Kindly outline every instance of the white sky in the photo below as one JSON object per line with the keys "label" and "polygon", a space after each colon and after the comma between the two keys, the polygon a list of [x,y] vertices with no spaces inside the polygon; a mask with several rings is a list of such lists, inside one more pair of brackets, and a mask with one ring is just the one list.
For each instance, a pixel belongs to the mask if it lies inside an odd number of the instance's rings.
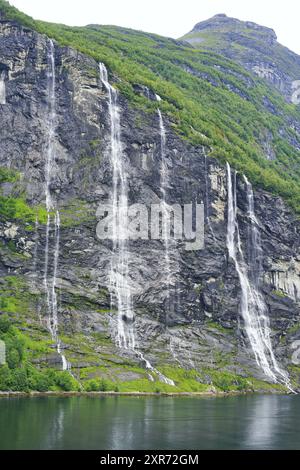
{"label": "white sky", "polygon": [[204,20],[218,13],[223,13],[244,20],[254,21],[259,24],[272,27],[277,34],[279,42],[300,54],[300,29],[299,25],[300,13],[300,0],[171,0],[25,0],[10,0],[10,3],[34,18],[54,22],[80,26],[92,23],[97,24],[108,24],[122,26],[154,33],[169,37],[178,38],[190,31],[197,22]]}

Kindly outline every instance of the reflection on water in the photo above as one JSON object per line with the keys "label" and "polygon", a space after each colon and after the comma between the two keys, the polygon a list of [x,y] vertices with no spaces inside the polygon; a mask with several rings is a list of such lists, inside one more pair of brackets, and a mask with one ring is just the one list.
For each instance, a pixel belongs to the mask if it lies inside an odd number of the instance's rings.
{"label": "reflection on water", "polygon": [[[297,442],[299,435],[297,440],[297,434],[299,431],[298,423],[299,409],[299,397],[292,401],[292,397],[268,396],[256,397],[250,410],[249,408],[247,417],[248,423],[247,430],[243,442],[243,447],[247,449],[256,448],[266,449],[273,448],[282,448],[282,446],[289,448],[299,448],[300,446]],[[295,416],[292,416],[294,412]]]}
{"label": "reflection on water", "polygon": [[280,407],[280,397],[274,396],[271,401],[268,397],[262,397],[258,400],[255,400],[253,405],[251,408],[251,416],[247,417],[248,424],[246,428],[244,443],[245,448],[255,446],[259,446],[266,449],[272,442],[276,433],[276,429],[279,423],[278,422],[277,414]]}
{"label": "reflection on water", "polygon": [[56,448],[59,444],[59,442],[63,439],[64,429],[64,420],[66,411],[64,406],[62,402],[58,402],[56,407],[55,412],[52,419],[47,422],[48,427],[47,431],[43,433],[42,437],[44,438],[44,442],[41,446],[42,448],[49,449]]}
{"label": "reflection on water", "polygon": [[151,449],[300,449],[299,431],[300,396],[269,396],[265,395],[218,398],[98,397],[93,398],[83,397],[64,398],[0,399],[0,449]]}

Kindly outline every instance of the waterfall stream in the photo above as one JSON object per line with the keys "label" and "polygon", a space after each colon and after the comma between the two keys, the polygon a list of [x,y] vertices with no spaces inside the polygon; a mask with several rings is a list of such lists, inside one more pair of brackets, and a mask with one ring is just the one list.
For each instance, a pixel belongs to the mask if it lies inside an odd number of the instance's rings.
{"label": "waterfall stream", "polygon": [[240,307],[246,333],[253,351],[257,365],[261,368],[266,376],[276,383],[281,383],[291,389],[289,379],[286,373],[279,367],[274,354],[271,341],[271,332],[268,315],[267,308],[262,295],[259,290],[259,273],[256,266],[260,264],[257,260],[257,254],[261,252],[258,224],[254,210],[254,201],[252,187],[250,183],[245,178],[247,192],[248,208],[248,214],[250,221],[250,227],[249,240],[251,245],[249,248],[255,255],[250,258],[249,267],[245,260],[242,248],[237,217],[236,171],[233,180],[230,166],[227,162],[228,207],[227,245],[229,256],[234,262],[239,279],[241,288],[241,302]]}
{"label": "waterfall stream", "polygon": [[108,94],[108,102],[110,122],[110,153],[113,172],[112,208],[113,216],[113,256],[111,264],[110,277],[110,290],[112,307],[116,307],[118,312],[118,330],[117,335],[119,347],[126,349],[135,349],[134,315],[129,274],[129,255],[127,238],[128,222],[128,183],[124,163],[124,158],[122,148],[120,120],[120,113],[118,103],[118,91],[109,84],[107,70],[104,64],[99,63],[100,78]]}
{"label": "waterfall stream", "polygon": [[[171,386],[175,386],[175,385],[174,381],[168,378],[159,371],[159,370],[152,366],[150,362],[144,356],[141,352],[137,351],[137,355],[144,361],[146,368],[147,369],[158,376],[160,381],[166,384]],[[150,380],[153,381],[153,377],[149,374],[150,376]]]}
{"label": "waterfall stream", "polygon": [[0,104],[6,104],[6,92],[5,77],[5,73],[3,70],[0,74]]}
{"label": "waterfall stream", "polygon": [[112,199],[113,251],[110,273],[110,282],[111,304],[112,310],[115,306],[118,312],[117,335],[118,346],[122,349],[130,350],[144,362],[147,369],[158,375],[159,379],[166,384],[174,386],[174,382],[166,377],[151,365],[141,352],[136,349],[136,341],[134,327],[134,313],[129,274],[129,267],[130,255],[127,238],[128,222],[128,182],[124,162],[124,157],[122,147],[120,119],[120,111],[118,103],[118,95],[117,91],[109,82],[107,69],[103,63],[99,63],[99,69],[100,79],[108,94],[108,104],[110,123],[110,156],[113,173],[112,177],[113,181]]}
{"label": "waterfall stream", "polygon": [[206,207],[205,217],[207,225],[215,243],[217,244],[217,242],[210,218],[210,212],[209,191],[209,178],[208,174],[209,174],[207,162],[207,157],[205,154],[204,158],[205,176],[205,209]]}
{"label": "waterfall stream", "polygon": [[158,109],[159,126],[160,134],[160,189],[162,196],[162,200],[161,204],[162,208],[162,238],[163,238],[165,247],[164,252],[165,263],[164,267],[164,271],[166,282],[167,287],[166,291],[167,297],[167,308],[171,307],[170,306],[170,294],[171,276],[172,276],[170,264],[170,238],[169,215],[169,210],[167,202],[167,191],[169,184],[169,173],[167,164],[166,159],[166,132],[162,115],[160,109]]}
{"label": "waterfall stream", "polygon": [[[55,49],[53,41],[49,39],[49,44],[47,54],[48,69],[47,78],[48,118],[47,123],[47,150],[45,168],[45,193],[47,216],[44,267],[44,285],[46,294],[47,308],[48,312],[47,325],[52,337],[56,344],[57,353],[60,355],[62,362],[62,369],[67,371],[70,367],[67,361],[61,350],[61,346],[58,334],[58,308],[56,282],[57,284],[57,274],[59,262],[60,236],[60,215],[51,196],[51,183],[55,161],[55,138],[57,117],[56,114],[56,101],[55,88],[56,84],[55,63]],[[53,222],[54,226],[54,233],[53,266],[52,281],[49,272],[50,242],[50,232],[53,229],[51,219],[55,213]]]}

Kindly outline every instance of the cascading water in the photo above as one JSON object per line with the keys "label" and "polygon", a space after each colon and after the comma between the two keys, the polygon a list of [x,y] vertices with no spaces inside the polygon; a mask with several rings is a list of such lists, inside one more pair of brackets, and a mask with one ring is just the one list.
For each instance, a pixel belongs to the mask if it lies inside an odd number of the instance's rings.
{"label": "cascading water", "polygon": [[[162,237],[165,245],[164,254],[165,261],[164,270],[167,288],[166,290],[167,298],[166,296],[167,304],[166,306],[169,311],[171,306],[170,299],[170,288],[172,280],[172,275],[170,261],[170,226],[169,228],[170,213],[167,201],[167,192],[169,184],[169,173],[166,158],[166,131],[161,111],[160,111],[159,107],[157,111],[159,120],[160,140],[160,189],[162,197],[161,207],[162,205]],[[175,384],[172,380],[164,376],[150,365],[150,367],[146,364],[147,368],[151,369],[155,372],[159,374],[161,380],[170,385],[174,386]],[[155,94],[157,101],[161,101],[160,96]]]}
{"label": "cascading water", "polygon": [[260,235],[259,228],[259,223],[256,217],[255,213],[254,200],[254,196],[252,186],[245,175],[243,175],[246,186],[248,207],[248,216],[250,221],[250,225],[248,231],[248,255],[249,273],[252,283],[259,286],[261,280],[262,272],[262,252]]}
{"label": "cascading water", "polygon": [[108,101],[110,121],[111,137],[111,161],[113,169],[113,184],[112,201],[113,223],[113,258],[111,263],[110,280],[110,287],[112,307],[117,307],[118,313],[118,343],[120,348],[131,349],[135,349],[134,319],[134,315],[129,274],[129,253],[127,244],[128,214],[128,186],[127,177],[124,165],[121,137],[120,114],[118,103],[118,92],[109,84],[107,70],[104,64],[100,63],[99,66],[100,74],[100,78],[108,94]]}
{"label": "cascading water", "polygon": [[[161,372],[151,365],[151,363],[146,359],[142,353],[137,351],[137,355],[143,360],[146,366],[146,369],[149,369],[152,373],[156,374],[159,378],[159,380],[166,384],[171,386],[175,386],[175,385],[174,381],[168,378],[164,375]],[[152,378],[151,380],[153,381],[153,377],[150,375]]]}
{"label": "cascading water", "polygon": [[204,158],[205,168],[205,199],[206,215],[205,217],[208,228],[212,235],[214,241],[216,244],[216,240],[212,225],[211,226],[210,215],[210,210],[209,195],[209,191],[208,172],[207,157],[205,154]]}
{"label": "cascading water", "polygon": [[117,307],[118,313],[118,322],[117,341],[120,348],[132,350],[145,364],[147,369],[158,375],[159,379],[165,383],[174,386],[174,382],[163,375],[163,374],[153,367],[140,351],[136,350],[136,344],[134,328],[134,315],[129,274],[129,252],[127,242],[128,218],[128,183],[124,163],[124,158],[122,148],[120,118],[120,113],[118,103],[118,92],[109,84],[107,70],[104,64],[100,62],[99,67],[100,79],[108,94],[108,102],[110,121],[110,153],[113,172],[112,211],[113,218],[112,222],[113,228],[113,258],[111,263],[110,278],[110,283],[111,301],[112,307]]}
{"label": "cascading water", "polygon": [[169,308],[170,300],[171,268],[170,265],[170,234],[169,225],[167,221],[169,220],[169,213],[167,201],[167,189],[169,185],[169,175],[168,168],[166,160],[166,132],[162,116],[160,109],[158,109],[159,124],[160,134],[160,155],[161,159],[160,166],[160,188],[162,196],[162,215],[163,219],[162,230],[162,237],[164,241],[165,247],[164,253],[165,261],[165,274],[167,289],[166,291],[167,295],[167,303]]}
{"label": "cascading water", "polygon": [[38,234],[39,228],[39,224],[38,217],[36,214],[35,225],[35,232],[34,241],[35,245],[34,245],[33,264],[33,272],[36,273],[37,271],[37,254],[38,248],[39,232]]}
{"label": "cascading water", "polygon": [[5,77],[5,73],[3,70],[0,74],[0,104],[6,104],[6,92]]}
{"label": "cascading water", "polygon": [[[47,216],[45,251],[44,274],[44,284],[46,295],[47,306],[48,314],[47,325],[52,337],[56,344],[57,351],[61,358],[62,362],[62,370],[68,370],[70,367],[64,355],[62,354],[60,341],[58,337],[58,307],[56,287],[58,266],[59,262],[60,234],[60,218],[59,211],[55,209],[55,204],[51,196],[51,183],[53,168],[55,161],[55,149],[56,115],[55,88],[56,84],[55,65],[55,50],[53,41],[49,39],[49,45],[47,54],[48,68],[47,90],[48,104],[47,136],[48,136],[46,161],[45,168],[45,193]],[[52,281],[49,277],[49,252],[51,221],[51,216],[55,210],[54,223],[54,248]]]}
{"label": "cascading water", "polygon": [[[253,259],[253,267],[250,257],[250,269],[246,263],[243,254],[237,217],[236,171],[234,174],[234,181],[232,181],[232,175],[230,166],[227,162],[228,207],[227,245],[229,256],[234,262],[239,279],[241,288],[241,303],[240,307],[245,326],[245,330],[254,354],[258,366],[263,370],[264,374],[274,382],[283,384],[292,390],[287,374],[281,370],[274,355],[270,335],[271,331],[267,314],[267,308],[258,287],[257,281],[253,282],[248,274],[248,270],[253,273],[253,279],[259,277],[259,273],[254,274],[257,269],[257,261]],[[255,215],[254,208],[254,201],[252,187],[246,178],[248,205],[248,213],[251,225],[250,228],[251,248],[257,253],[261,252],[261,248],[259,242],[258,222]]]}

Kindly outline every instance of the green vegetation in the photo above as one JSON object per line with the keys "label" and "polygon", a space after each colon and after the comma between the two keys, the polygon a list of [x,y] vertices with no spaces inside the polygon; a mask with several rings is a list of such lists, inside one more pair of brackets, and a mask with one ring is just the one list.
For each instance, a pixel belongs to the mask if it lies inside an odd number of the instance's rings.
{"label": "green vegetation", "polygon": [[272,294],[279,298],[284,298],[288,296],[283,292],[284,291],[279,290],[274,290],[270,293]]}
{"label": "green vegetation", "polygon": [[6,348],[6,364],[0,366],[0,390],[5,391],[20,391],[27,392],[31,390],[41,392],[50,390],[55,391],[65,391],[78,390],[79,385],[68,372],[64,372],[51,369],[38,370],[32,364],[29,359],[27,350],[28,346],[28,341],[27,337],[12,325],[8,315],[0,315],[0,340],[4,341]]}
{"label": "green vegetation", "polygon": [[85,202],[78,199],[73,200],[68,202],[68,206],[64,206],[60,208],[61,222],[62,227],[66,228],[70,228],[74,227],[90,222],[96,222],[96,210],[91,209],[91,207]]}
{"label": "green vegetation", "polygon": [[18,316],[27,315],[30,311],[34,309],[36,297],[28,292],[27,286],[23,276],[6,276],[1,278],[0,287],[0,310],[7,313],[13,314],[17,313]]}
{"label": "green vegetation", "polygon": [[300,379],[299,381],[300,373],[300,366],[294,365],[290,365],[289,367],[288,365],[288,370],[290,377],[292,385],[296,389],[298,389],[300,384]]}
{"label": "green vegetation", "polygon": [[24,199],[20,198],[6,197],[0,196],[0,217],[5,220],[20,220],[24,222],[31,223],[35,222],[36,218],[38,218],[39,223],[46,223],[47,219],[47,214],[46,209],[40,207],[32,208],[26,203]]}
{"label": "green vegetation", "polygon": [[207,322],[206,321],[206,325],[210,328],[217,330],[220,332],[225,334],[232,333],[231,329],[225,328],[220,324],[211,320]]}
{"label": "green vegetation", "polygon": [[229,57],[235,57],[235,61],[242,63],[248,62],[249,56],[253,55],[253,50],[257,51],[260,58],[260,63],[269,63],[270,49],[277,63],[281,69],[285,71],[296,79],[299,77],[299,66],[293,54],[287,54],[286,48],[280,44],[274,41],[270,47],[270,36],[275,37],[271,31],[265,28],[260,29],[245,25],[243,21],[238,22],[235,20],[234,24],[235,38],[232,42],[232,34],[233,24],[229,19],[224,23],[215,27],[211,24],[213,27],[209,29],[198,31],[193,31],[184,36],[181,40],[200,40],[192,43],[194,47],[201,47],[202,50],[217,52],[225,55]]}
{"label": "green vegetation", "polygon": [[249,390],[250,386],[248,381],[244,378],[229,372],[211,369],[205,369],[204,371],[211,379],[213,385],[218,389],[222,391],[238,391]]}
{"label": "green vegetation", "polygon": [[295,324],[289,328],[288,327],[287,333],[289,334],[293,334],[298,332],[300,328],[300,323],[297,323]]}
{"label": "green vegetation", "polygon": [[0,167],[0,184],[3,183],[8,182],[10,183],[15,182],[18,178],[18,174],[14,171],[10,169],[4,167]]}
{"label": "green vegetation", "polygon": [[[23,196],[4,196],[1,194],[1,185],[0,187],[0,216],[2,220],[20,220],[28,224],[35,222],[37,217],[40,223],[46,223],[47,219],[47,213],[45,208],[39,206],[34,208],[29,206]],[[19,173],[14,170],[0,167],[0,185],[4,183],[16,183],[19,181],[20,177]],[[1,2],[0,5],[1,8]]]}
{"label": "green vegetation", "polygon": [[[219,158],[222,162],[229,161],[237,170],[246,174],[253,183],[285,198],[295,210],[300,211],[299,185],[300,181],[300,152],[290,143],[293,141],[300,145],[300,138],[288,123],[294,118],[300,120],[300,108],[286,103],[280,94],[270,89],[264,81],[251,75],[236,63],[211,51],[194,49],[183,42],[122,28],[105,26],[72,27],[36,21],[20,12],[3,0],[0,0],[0,8],[8,17],[55,39],[62,45],[70,46],[92,57],[97,61],[104,61],[109,69],[121,79],[115,84],[134,106],[153,113],[158,105],[135,93],[132,86],[137,82],[151,88],[163,98],[161,108],[168,117],[173,128],[179,135],[196,145],[204,145],[210,148],[210,155]],[[268,161],[264,154],[265,133],[272,135],[272,145],[276,153],[276,161]],[[265,106],[266,97],[270,107]]]}
{"label": "green vegetation", "polygon": [[251,377],[247,379],[251,390],[255,392],[258,391],[270,392],[274,392],[281,393],[286,392],[286,388],[283,385],[279,384],[270,383],[259,380],[252,377]]}
{"label": "green vegetation", "polygon": [[[183,43],[159,36],[111,26],[71,27],[36,21],[10,6],[8,2],[0,0],[0,11],[23,25],[55,39],[59,44],[72,47],[106,64],[115,85],[136,111],[135,124],[142,129],[147,119],[156,112],[157,104],[134,92],[134,84],[145,85],[163,97],[160,106],[173,130],[182,138],[197,146],[205,146],[211,155],[223,162],[228,161],[237,170],[246,174],[253,183],[285,198],[296,211],[300,212],[300,197],[299,193],[300,173],[300,138],[291,124],[295,120],[300,121],[300,108],[286,103],[279,93],[271,90],[264,81],[251,75],[235,62],[204,48],[197,50]],[[74,334],[59,336],[68,347],[68,358],[74,367],[86,391],[154,392],[203,392],[211,389],[224,392],[263,389],[283,389],[251,378],[241,377],[224,369],[233,362],[233,357],[215,352],[216,369],[208,368],[198,371],[163,365],[157,368],[175,382],[175,387],[162,383],[156,374],[152,374],[154,381],[149,380],[148,371],[117,356],[109,338],[99,333],[88,336]],[[69,373],[48,368],[46,357],[53,354],[53,343],[48,333],[35,323],[37,297],[30,293],[19,276],[10,276],[1,279],[0,320],[0,339],[5,342],[7,349],[7,364],[0,367],[0,390],[28,391],[63,390],[78,390],[79,385]],[[9,198],[0,192],[0,216],[2,220],[14,220],[26,222],[30,230],[37,216],[40,223],[47,222],[46,209],[39,207],[30,207],[21,191],[15,190]],[[84,201],[75,199],[68,206],[61,208],[62,227],[70,228],[97,220]],[[89,310],[103,318],[107,313],[107,292],[102,291],[103,309],[97,292],[97,300],[87,299],[84,294],[65,294],[64,307],[70,310]],[[89,141],[89,146],[76,164],[82,178],[82,185],[88,184],[101,158],[99,152],[100,140]],[[0,168],[0,184],[9,183],[18,186],[20,175],[14,170]],[[270,144],[277,155],[275,161],[266,160],[264,148],[266,134],[270,137]],[[0,244],[0,251],[9,251],[9,257],[20,257],[12,240],[5,247]],[[210,320],[206,325],[216,333],[230,333],[231,331]],[[220,43],[217,38],[207,37],[204,44],[217,48]],[[97,63],[88,73],[91,77],[97,76]],[[202,285],[195,286],[196,295],[201,295]],[[89,280],[89,273],[82,272],[82,278]],[[285,295],[280,291],[272,291],[279,297]]]}
{"label": "green vegetation", "polygon": [[[116,392],[178,393],[183,392],[195,393],[210,392],[241,392],[261,390],[283,392],[284,387],[259,381],[251,377],[242,377],[224,369],[225,364],[218,363],[218,369],[212,368],[203,368],[199,370],[186,370],[180,367],[157,365],[159,371],[174,382],[175,387],[162,382],[156,373],[151,372],[153,381],[149,379],[149,371],[110,353],[112,345],[110,340],[101,334],[96,333],[90,336],[76,334],[71,336],[61,336],[61,341],[71,349],[72,353],[67,356],[73,365],[73,374],[79,381],[75,380],[69,373],[50,368],[42,358],[53,355],[53,342],[47,333],[40,331],[25,323],[21,325],[12,323],[11,315],[4,314],[0,316],[0,340],[5,341],[7,353],[5,365],[0,366],[0,391],[59,391]],[[86,367],[76,368],[78,362],[94,364]],[[100,346],[100,351],[95,350],[95,345]],[[39,366],[34,365],[37,359]],[[13,278],[12,283],[18,282]]]}

